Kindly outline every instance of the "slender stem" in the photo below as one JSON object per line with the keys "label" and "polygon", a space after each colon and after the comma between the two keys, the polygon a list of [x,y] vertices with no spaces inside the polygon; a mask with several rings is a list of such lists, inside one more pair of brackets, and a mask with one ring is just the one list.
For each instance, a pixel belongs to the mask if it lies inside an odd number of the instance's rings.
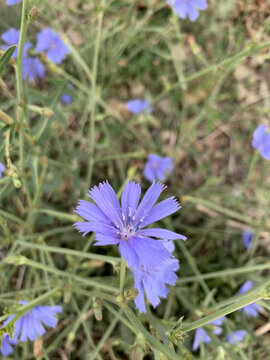
{"label": "slender stem", "polygon": [[102,30],[103,14],[103,10],[101,10],[98,15],[98,22],[97,35],[95,45],[93,62],[92,81],[92,85],[91,94],[92,92],[91,101],[91,115],[89,133],[89,149],[90,147],[89,156],[87,179],[86,184],[89,189],[91,185],[91,180],[93,171],[94,161],[95,139],[95,125],[96,103],[96,91],[97,79],[98,61]]}
{"label": "slender stem", "polygon": [[120,274],[120,284],[119,289],[120,297],[123,297],[124,295],[125,280],[126,268],[126,264],[123,258],[124,257],[121,257],[121,261]]}
{"label": "slender stem", "polygon": [[24,119],[24,107],[23,103],[24,99],[23,89],[22,70],[22,63],[24,47],[25,42],[26,38],[27,28],[27,20],[28,0],[23,0],[21,17],[20,36],[18,50],[16,69],[17,96],[18,98],[17,121],[19,125],[19,148],[20,170],[22,175],[22,179],[26,193],[27,199],[29,204],[31,205],[31,199],[29,190],[26,181],[24,165],[24,140],[25,136]]}
{"label": "slender stem", "polygon": [[190,324],[183,325],[182,329],[181,330],[185,333],[194,330],[207,324],[223,316],[225,316],[248,305],[258,301],[262,299],[262,293],[261,291],[257,291],[251,295],[245,296],[240,300],[235,303],[228,306],[214,313],[204,317]]}
{"label": "slender stem", "polygon": [[119,263],[120,259],[116,257],[107,256],[98,254],[90,253],[88,253],[81,251],[66,248],[62,248],[53,246],[42,245],[19,240],[15,242],[21,245],[24,247],[28,247],[33,249],[37,249],[43,251],[47,251],[49,252],[62,254],[71,255],[79,257],[86,258],[93,260],[98,260],[106,262],[113,264]]}

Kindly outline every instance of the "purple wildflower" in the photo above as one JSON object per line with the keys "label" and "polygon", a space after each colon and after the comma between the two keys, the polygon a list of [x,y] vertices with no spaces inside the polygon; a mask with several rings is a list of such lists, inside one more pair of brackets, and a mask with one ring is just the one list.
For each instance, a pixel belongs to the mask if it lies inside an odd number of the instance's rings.
{"label": "purple wildflower", "polygon": [[[196,328],[194,339],[192,350],[195,351],[199,348],[201,342],[206,343],[204,344],[211,343],[212,340],[211,339],[208,335],[206,331],[201,327],[197,329]],[[221,317],[209,323],[210,324],[215,325],[215,329],[211,332],[216,335],[220,335],[222,333],[222,329],[221,327],[225,319],[225,317]]]}
{"label": "purple wildflower", "polygon": [[3,356],[8,356],[14,352],[12,351],[14,351],[12,346],[16,345],[18,343],[15,340],[11,339],[9,335],[6,333],[5,332],[2,338],[2,347],[0,349]]}
{"label": "purple wildflower", "polygon": [[144,176],[151,182],[159,180],[161,181],[165,181],[168,176],[172,174],[174,168],[173,159],[170,157],[162,157],[155,154],[151,154],[148,156],[148,160],[145,166],[144,172]]}
{"label": "purple wildflower", "polygon": [[[258,317],[260,308],[259,304],[253,303],[246,306],[239,310],[243,310],[246,314],[247,316],[254,317]],[[244,283],[238,291],[237,293],[240,294],[244,293],[250,290],[253,286],[253,281],[251,281],[249,280]]]}
{"label": "purple wildflower", "polygon": [[[16,321],[14,327],[14,337],[16,341],[20,337],[20,341],[25,342],[29,338],[32,342],[40,335],[44,335],[46,331],[42,324],[44,324],[50,328],[54,328],[57,324],[58,320],[55,315],[62,312],[62,306],[36,306]],[[11,315],[4,324],[8,323],[17,315]],[[29,302],[25,301],[20,301],[20,305],[25,305]]]}
{"label": "purple wildflower", "polygon": [[188,16],[189,17],[191,21],[195,21],[198,17],[199,13],[197,9],[204,10],[207,8],[207,4],[206,0],[167,0],[168,5],[173,6],[174,13],[178,15],[185,20]]}
{"label": "purple wildflower", "polygon": [[17,4],[21,2],[21,0],[6,0],[6,4],[9,5],[13,5]]}
{"label": "purple wildflower", "polygon": [[227,339],[229,343],[233,345],[234,344],[242,342],[244,338],[247,334],[247,331],[243,330],[232,331],[232,336],[231,334],[227,334]]}
{"label": "purple wildflower", "polygon": [[153,111],[153,107],[151,107],[149,102],[150,101],[137,98],[138,99],[131,100],[126,103],[128,110],[134,114],[138,114],[143,112],[146,111],[147,113],[151,113]]}
{"label": "purple wildflower", "polygon": [[[61,97],[61,101],[63,105],[67,105],[71,103],[73,99],[72,95],[69,93],[64,93]],[[72,90],[74,88],[72,84],[70,83],[68,83],[68,88]]]}
{"label": "purple wildflower", "polygon": [[267,128],[265,125],[261,124],[256,129],[253,134],[253,139],[252,144],[254,148],[256,148],[264,159],[270,160],[270,134],[268,131],[267,133]]}
{"label": "purple wildflower", "polygon": [[70,50],[62,40],[60,34],[58,33],[54,33],[52,29],[48,28],[46,28],[41,31],[37,36],[37,42],[36,51],[42,53],[40,52],[45,52],[48,58],[48,59],[57,64],[60,64],[66,57],[66,55],[70,53]]}
{"label": "purple wildflower", "polygon": [[35,82],[40,78],[44,78],[45,76],[45,68],[39,59],[40,58],[34,57],[27,57],[29,58],[24,58],[22,62],[22,73],[24,80],[26,77],[29,81],[33,81]]}
{"label": "purple wildflower", "polygon": [[5,171],[5,167],[0,161],[0,178],[2,178],[3,174],[1,174]]}
{"label": "purple wildflower", "polygon": [[[3,50],[7,50],[11,45],[18,45],[19,43],[20,34],[20,30],[17,30],[13,28],[10,29],[2,34],[1,39],[8,45],[3,45],[2,48]],[[24,45],[23,56],[24,58],[27,54],[27,50],[32,46],[32,43],[31,42],[26,42]],[[11,57],[16,58],[17,56],[18,50],[18,46]]]}
{"label": "purple wildflower", "polygon": [[[134,268],[134,286],[139,292],[135,299],[135,303],[140,312],[146,312],[145,304],[144,291],[149,302],[155,307],[160,303],[159,297],[166,298],[169,291],[165,284],[171,285],[175,285],[176,281],[178,277],[175,273],[179,268],[179,261],[176,259],[170,259],[155,267],[149,268],[142,266]],[[171,245],[172,241],[168,242],[161,241],[166,249],[170,251],[174,249]]]}
{"label": "purple wildflower", "polygon": [[119,244],[119,251],[127,263],[132,268],[143,266],[148,267],[155,267],[171,258],[171,253],[158,241],[153,239],[152,237],[165,240],[186,239],[185,237],[169,230],[156,228],[142,229],[150,224],[170,215],[180,208],[178,202],[172,197],[154,205],[165,186],[160,183],[153,183],[139,204],[141,189],[140,185],[129,180],[123,190],[120,204],[114,191],[108,182],[101,183],[90,190],[88,195],[97,205],[81,199],[75,212],[88,221],[84,222],[78,222],[74,224],[77,229],[85,235],[90,232],[96,232],[96,245],[114,245]]}
{"label": "purple wildflower", "polygon": [[248,231],[244,231],[242,235],[242,241],[245,248],[248,249],[250,248],[252,239],[254,235],[251,231],[247,230]]}

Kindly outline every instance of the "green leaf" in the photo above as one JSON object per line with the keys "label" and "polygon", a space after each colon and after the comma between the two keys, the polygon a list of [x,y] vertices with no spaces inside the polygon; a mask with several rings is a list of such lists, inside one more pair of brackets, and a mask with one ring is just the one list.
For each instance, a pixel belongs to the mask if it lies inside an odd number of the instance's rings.
{"label": "green leaf", "polygon": [[8,64],[17,46],[16,45],[12,45],[7,49],[1,57],[0,60],[0,74],[1,74]]}

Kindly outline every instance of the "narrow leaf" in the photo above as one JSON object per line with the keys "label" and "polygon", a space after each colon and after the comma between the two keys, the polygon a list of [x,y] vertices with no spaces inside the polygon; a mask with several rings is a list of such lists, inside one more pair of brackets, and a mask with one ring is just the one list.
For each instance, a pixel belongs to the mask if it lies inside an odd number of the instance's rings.
{"label": "narrow leaf", "polygon": [[17,46],[16,45],[12,45],[7,49],[1,57],[0,60],[0,74],[1,74],[8,64]]}

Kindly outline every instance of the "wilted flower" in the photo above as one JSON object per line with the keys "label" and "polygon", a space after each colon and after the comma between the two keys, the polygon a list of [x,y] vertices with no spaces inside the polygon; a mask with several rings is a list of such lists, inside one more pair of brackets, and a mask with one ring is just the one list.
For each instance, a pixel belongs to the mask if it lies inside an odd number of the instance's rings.
{"label": "wilted flower", "polygon": [[0,161],[0,178],[2,178],[3,174],[4,170],[5,172],[5,167]]}
{"label": "wilted flower", "polygon": [[[57,324],[58,320],[55,315],[62,312],[62,306],[36,306],[16,321],[14,327],[14,337],[16,341],[20,337],[20,341],[25,342],[29,338],[32,342],[40,335],[44,335],[46,331],[42,324],[42,323],[50,328],[54,328]],[[11,315],[4,324],[8,324],[16,315]],[[25,305],[29,302],[25,301],[20,301],[20,305]]]}
{"label": "wilted flower", "polygon": [[[20,34],[20,30],[19,30],[12,28],[7,31],[3,33],[1,37],[2,39],[7,45],[3,45],[2,48],[3,50],[7,50],[11,45],[18,45],[19,43]],[[23,56],[24,58],[27,54],[27,50],[32,46],[32,43],[31,42],[26,42],[24,45]],[[12,57],[15,58],[17,57],[18,51],[18,46],[13,53]]]}
{"label": "wilted flower", "polygon": [[143,112],[146,111],[147,113],[151,113],[153,111],[153,107],[151,107],[149,102],[150,101],[137,98],[138,99],[131,100],[127,102],[127,106],[128,110],[134,114],[138,114]]}
{"label": "wilted flower", "polygon": [[267,128],[265,125],[261,124],[256,129],[253,134],[253,139],[252,143],[253,147],[257,149],[260,153],[262,157],[268,160],[270,160],[270,134],[268,131],[267,133]]}
{"label": "wilted flower", "polygon": [[144,176],[151,182],[159,180],[161,181],[165,181],[168,176],[172,174],[174,168],[173,159],[170,157],[162,157],[155,154],[151,154],[148,156],[148,160],[145,166],[144,172]]}
{"label": "wilted flower", "polygon": [[[194,339],[192,350],[195,351],[199,348],[201,342],[206,343],[211,343],[212,341],[205,330],[201,327],[197,329],[196,328]],[[225,319],[225,317],[221,317],[209,323],[210,324],[215,325],[215,327],[213,331],[212,331],[214,335],[219,335],[222,333],[222,329],[221,327]]]}
{"label": "wilted flower", "polygon": [[180,208],[178,202],[172,197],[154,205],[165,186],[160,183],[153,183],[139,204],[141,189],[140,185],[129,180],[123,190],[120,204],[114,191],[108,182],[101,183],[91,189],[88,196],[96,203],[96,205],[81,199],[75,212],[88,221],[84,222],[78,222],[74,224],[77,229],[85,235],[90,232],[96,232],[96,245],[114,245],[119,244],[119,251],[127,263],[132,268],[143,266],[148,267],[154,267],[170,259],[172,254],[165,248],[161,242],[153,239],[152,237],[165,240],[186,239],[185,237],[169,230],[156,228],[142,229],[150,224],[170,215]]}
{"label": "wilted flower", "polygon": [[40,78],[43,78],[45,75],[45,68],[39,59],[40,58],[34,57],[28,57],[23,59],[22,64],[22,75],[24,79],[26,78],[30,81],[37,81],[39,77]]}
{"label": "wilted flower", "polygon": [[66,55],[70,53],[70,50],[62,40],[60,34],[58,33],[54,33],[52,29],[48,28],[46,28],[41,31],[37,36],[37,40],[36,51],[42,53],[40,52],[45,52],[47,56],[48,59],[57,64],[60,64],[66,57]]}
{"label": "wilted flower", "polygon": [[6,4],[9,5],[13,5],[17,4],[21,2],[21,0],[6,0]]}
{"label": "wilted flower", "polygon": [[252,239],[254,235],[251,231],[247,230],[248,231],[244,231],[242,235],[242,241],[245,248],[248,249],[250,248]]}
{"label": "wilted flower", "polygon": [[207,4],[206,0],[167,0],[168,5],[173,6],[174,12],[176,14],[180,17],[184,19],[188,18],[189,17],[191,21],[195,21],[198,17],[199,13],[197,9],[204,10],[207,8]]}
{"label": "wilted flower", "polygon": [[[260,307],[258,304],[254,303],[253,303],[246,306],[239,310],[243,310],[248,316],[253,317],[257,317],[259,314]],[[240,294],[244,293],[250,290],[253,286],[253,281],[249,280],[244,283],[238,291],[237,293]]]}
{"label": "wilted flower", "polygon": [[0,349],[3,356],[8,356],[14,352],[12,351],[14,351],[12,346],[16,345],[18,343],[15,340],[11,339],[9,335],[6,333],[5,332],[2,338],[2,347]]}
{"label": "wilted flower", "polygon": [[232,331],[232,336],[231,334],[227,334],[227,339],[230,344],[236,344],[242,342],[244,338],[247,334],[247,331],[243,330]]}
{"label": "wilted flower", "polygon": [[[139,292],[135,299],[135,303],[140,312],[146,312],[145,304],[144,291],[149,302],[155,307],[160,303],[159,297],[166,298],[169,291],[165,284],[171,285],[175,285],[176,281],[178,277],[175,273],[179,268],[179,260],[171,258],[155,267],[146,267],[142,266],[134,268],[134,286]],[[167,250],[171,251],[175,247],[170,247],[172,241],[167,243],[168,242],[160,241],[163,243]]]}

